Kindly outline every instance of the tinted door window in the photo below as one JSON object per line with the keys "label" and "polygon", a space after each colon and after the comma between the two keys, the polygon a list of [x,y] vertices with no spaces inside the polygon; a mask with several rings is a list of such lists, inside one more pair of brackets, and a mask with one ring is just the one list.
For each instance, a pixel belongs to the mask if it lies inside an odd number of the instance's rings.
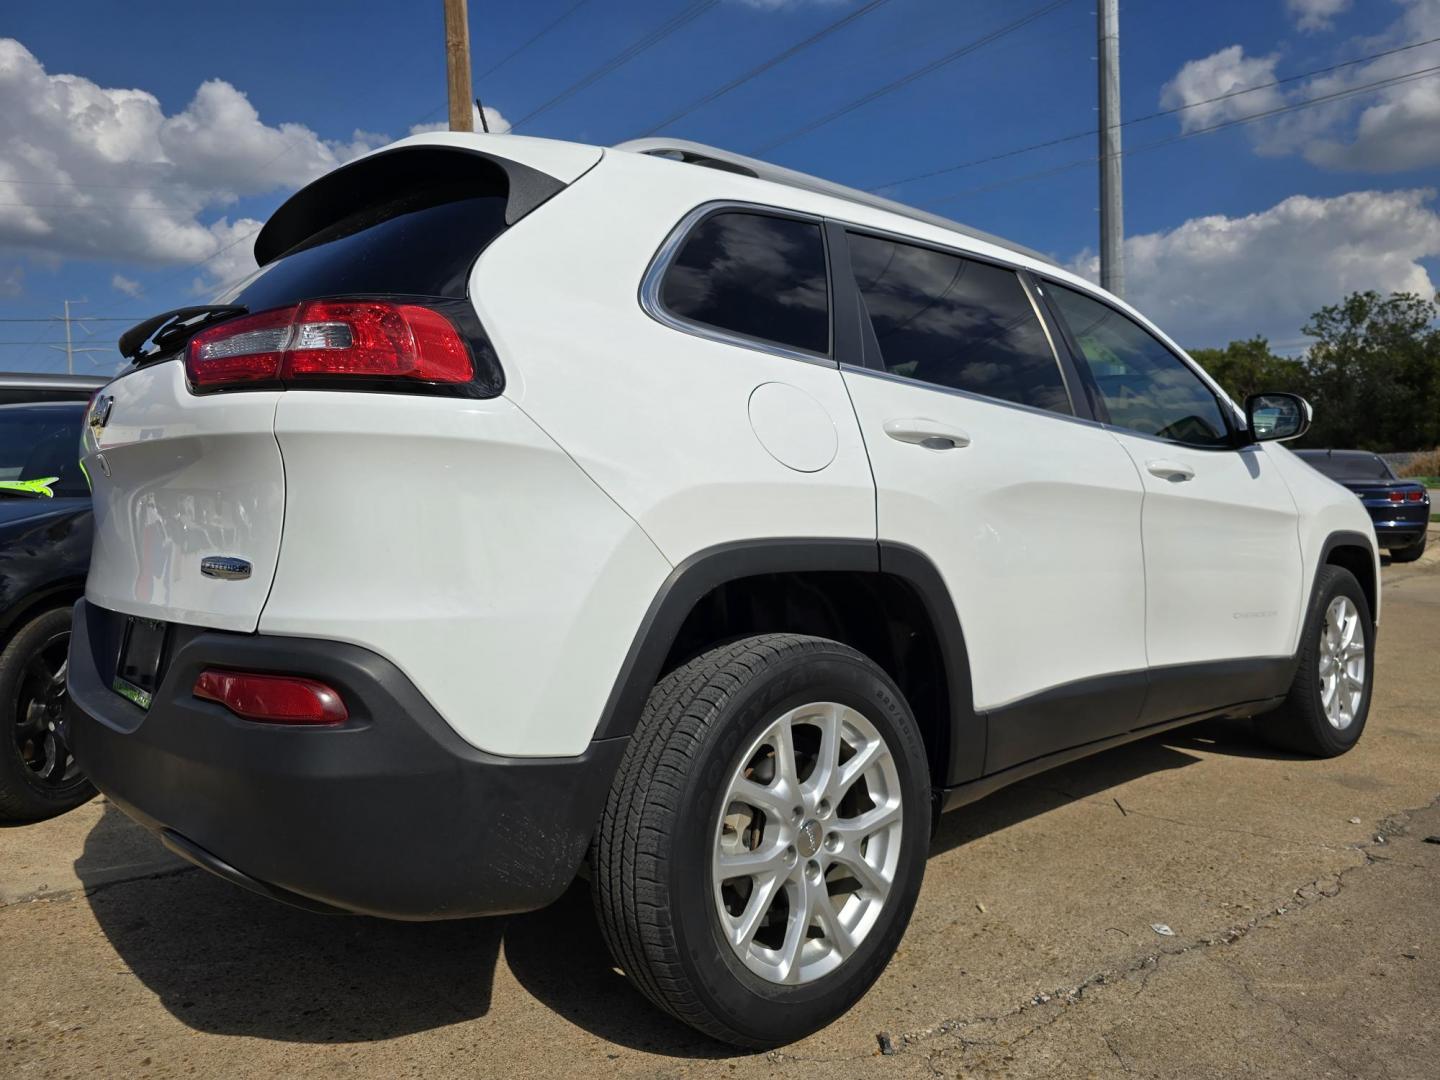
{"label": "tinted door window", "polygon": [[[0,481],[48,481],[47,488],[54,497],[83,497],[89,495],[89,488],[79,463],[81,430],[86,408],[85,403],[45,403],[41,404],[0,406]],[[41,497],[31,493],[0,490],[0,497]]]}
{"label": "tinted door window", "polygon": [[909,378],[1067,414],[1073,411],[1057,362],[1037,315],[1015,272],[934,250],[865,235],[848,236],[853,270],[876,336],[886,371]]}
{"label": "tinted door window", "polygon": [[686,320],[732,333],[818,354],[829,353],[830,324],[825,249],[819,224],[749,212],[725,211],[708,216],[686,238],[666,271],[661,288],[661,303],[671,313]]}
{"label": "tinted door window", "polygon": [[1191,369],[1155,337],[1132,320],[1104,304],[1069,289],[1052,285],[1047,288],[1081,349],[1095,385],[1114,425],[1195,446],[1220,446],[1229,444],[1229,432],[1218,399]]}

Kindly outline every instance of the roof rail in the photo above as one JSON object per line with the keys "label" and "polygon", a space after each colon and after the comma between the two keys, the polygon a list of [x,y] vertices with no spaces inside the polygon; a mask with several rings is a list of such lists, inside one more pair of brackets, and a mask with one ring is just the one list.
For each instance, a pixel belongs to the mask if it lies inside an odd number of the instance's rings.
{"label": "roof rail", "polygon": [[1008,240],[930,212],[801,172],[692,141],[657,137],[649,137],[618,143],[614,149],[667,158],[769,181],[885,211],[977,239],[1051,265],[1055,262],[1048,256]]}

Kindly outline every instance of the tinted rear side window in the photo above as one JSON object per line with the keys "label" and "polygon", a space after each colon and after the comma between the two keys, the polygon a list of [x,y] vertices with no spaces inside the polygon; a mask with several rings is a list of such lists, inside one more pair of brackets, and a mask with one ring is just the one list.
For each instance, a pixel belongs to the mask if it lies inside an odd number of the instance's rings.
{"label": "tinted rear side window", "polygon": [[685,239],[665,272],[660,291],[661,305],[673,316],[731,333],[821,355],[830,351],[830,325],[826,255],[819,224],[756,213],[723,211],[705,218]]}
{"label": "tinted rear side window", "polygon": [[[0,407],[0,481],[50,481],[48,488],[55,497],[83,497],[89,495],[89,488],[79,464],[82,423],[86,410],[85,403],[46,403],[30,405],[9,405]],[[12,498],[25,496],[0,491],[0,497]]]}
{"label": "tinted rear side window", "polygon": [[506,196],[503,176],[499,185],[486,185],[471,178],[427,185],[422,182],[412,190],[361,209],[317,233],[267,266],[222,302],[241,304],[256,312],[310,298],[350,295],[403,294],[464,299],[471,267],[484,247],[505,229]]}
{"label": "tinted rear side window", "polygon": [[865,235],[850,234],[849,243],[855,278],[869,314],[887,372],[913,379],[1067,414],[1073,411],[1055,355],[1019,278],[1013,271],[934,250]]}

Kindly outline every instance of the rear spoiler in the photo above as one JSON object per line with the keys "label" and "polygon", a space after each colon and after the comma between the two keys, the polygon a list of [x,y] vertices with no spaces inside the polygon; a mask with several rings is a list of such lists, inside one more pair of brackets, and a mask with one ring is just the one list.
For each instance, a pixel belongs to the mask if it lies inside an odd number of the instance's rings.
{"label": "rear spoiler", "polygon": [[567,186],[601,159],[600,148],[514,136],[468,135],[441,133],[408,139],[340,167],[296,192],[273,213],[257,237],[253,254],[262,267],[319,232],[365,208],[404,195],[429,182],[460,183],[473,179],[477,186],[503,177],[507,192],[506,225],[514,224]]}

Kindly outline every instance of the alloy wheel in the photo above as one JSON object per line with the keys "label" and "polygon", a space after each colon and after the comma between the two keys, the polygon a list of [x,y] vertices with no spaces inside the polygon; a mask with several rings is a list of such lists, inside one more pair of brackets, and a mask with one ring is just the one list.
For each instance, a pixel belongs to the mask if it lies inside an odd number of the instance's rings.
{"label": "alloy wheel", "polygon": [[807,983],[830,973],[855,952],[875,925],[894,884],[899,863],[903,812],[899,774],[892,753],[875,726],[858,710],[832,702],[815,702],[789,710],[769,725],[744,754],[729,781],[716,828],[712,860],[713,892],[722,931],[731,948],[751,972],[772,983]]}
{"label": "alloy wheel", "polygon": [[1320,633],[1319,666],[1321,702],[1328,721],[1336,730],[1345,730],[1353,723],[1361,705],[1365,687],[1366,665],[1366,649],[1360,613],[1352,600],[1344,595],[1337,595],[1330,601]]}

